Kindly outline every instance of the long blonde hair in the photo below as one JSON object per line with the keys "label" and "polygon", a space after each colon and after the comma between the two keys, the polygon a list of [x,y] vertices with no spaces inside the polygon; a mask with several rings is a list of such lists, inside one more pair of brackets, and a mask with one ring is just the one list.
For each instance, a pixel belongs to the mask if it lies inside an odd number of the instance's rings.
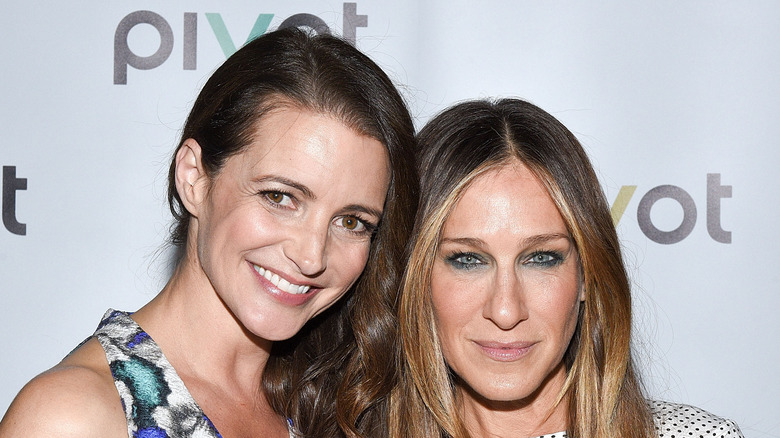
{"label": "long blonde hair", "polygon": [[459,414],[454,381],[441,350],[430,294],[431,272],[441,233],[448,216],[472,181],[485,172],[518,160],[525,164],[545,185],[569,230],[580,258],[585,300],[581,307],[578,324],[564,359],[568,374],[557,403],[568,402],[568,436],[572,438],[601,438],[614,437],[647,438],[657,436],[633,362],[631,350],[631,308],[630,287],[623,263],[619,243],[606,200],[585,152],[573,134],[551,115],[529,103],[515,98],[496,101],[474,101],[458,104],[432,119],[419,134],[421,195],[398,312],[403,354],[400,360],[400,380],[391,397],[389,425],[390,434],[395,437],[440,436],[467,438],[469,434]]}

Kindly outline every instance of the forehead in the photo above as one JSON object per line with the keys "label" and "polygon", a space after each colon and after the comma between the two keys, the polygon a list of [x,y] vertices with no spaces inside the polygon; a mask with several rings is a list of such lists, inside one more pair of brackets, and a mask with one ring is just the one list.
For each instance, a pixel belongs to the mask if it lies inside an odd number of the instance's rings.
{"label": "forehead", "polygon": [[307,166],[331,168],[338,167],[339,163],[354,162],[378,161],[389,169],[389,161],[387,149],[381,142],[354,129],[346,122],[331,114],[312,111],[292,104],[283,103],[272,108],[261,117],[254,127],[252,140],[242,153],[246,165],[253,166],[264,160],[267,165],[270,160],[279,165],[300,165],[301,160],[305,160]]}
{"label": "forehead", "polygon": [[295,187],[312,199],[318,199],[336,209],[349,205],[359,205],[381,212],[390,181],[390,166],[387,149],[376,139],[360,134],[334,116],[294,107],[278,107],[261,116],[251,142],[239,153],[230,157],[217,175],[215,185],[223,188],[228,193],[238,190],[241,194],[254,195],[259,188],[267,188],[267,181],[283,182],[290,187]]}
{"label": "forehead", "polygon": [[519,236],[529,236],[554,233],[567,234],[567,229],[562,217],[546,188],[538,177],[525,165],[517,160],[490,170],[475,178],[465,190],[445,223],[443,235],[466,233],[476,237],[507,233]]}

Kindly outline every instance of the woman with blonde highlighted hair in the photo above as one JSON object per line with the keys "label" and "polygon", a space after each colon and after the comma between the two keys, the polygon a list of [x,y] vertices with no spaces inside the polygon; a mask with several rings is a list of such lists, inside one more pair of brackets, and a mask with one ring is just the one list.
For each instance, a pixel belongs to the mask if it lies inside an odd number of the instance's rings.
{"label": "woman with blonde highlighted hair", "polygon": [[631,352],[631,304],[630,287],[609,208],[587,156],[573,134],[551,115],[530,103],[513,98],[495,101],[470,101],[453,106],[430,121],[418,135],[421,196],[398,313],[403,350],[400,381],[391,399],[389,422],[392,437],[561,436],[589,438],[679,436],[697,430],[696,436],[740,437],[738,426],[694,407],[646,400]]}

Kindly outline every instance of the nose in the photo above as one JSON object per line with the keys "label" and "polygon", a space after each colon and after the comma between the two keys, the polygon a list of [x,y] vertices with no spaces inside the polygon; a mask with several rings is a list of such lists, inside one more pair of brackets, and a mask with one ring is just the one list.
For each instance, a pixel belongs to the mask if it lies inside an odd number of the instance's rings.
{"label": "nose", "polygon": [[308,221],[303,223],[290,232],[291,234],[286,240],[286,244],[283,248],[285,256],[294,263],[302,274],[308,277],[315,277],[322,273],[327,266],[328,227],[311,223],[315,221]]}
{"label": "nose", "polygon": [[509,330],[513,328],[522,321],[528,318],[528,312],[524,300],[524,293],[521,280],[513,269],[501,270],[497,272],[493,290],[487,297],[483,310],[483,317],[490,320],[497,326],[503,330]]}

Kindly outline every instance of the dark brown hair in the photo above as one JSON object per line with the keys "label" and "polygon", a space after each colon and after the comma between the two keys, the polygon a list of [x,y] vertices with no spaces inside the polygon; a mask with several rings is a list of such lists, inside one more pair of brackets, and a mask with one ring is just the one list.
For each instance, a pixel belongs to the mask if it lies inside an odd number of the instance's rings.
{"label": "dark brown hair", "polygon": [[[370,59],[347,42],[329,35],[314,35],[295,28],[289,28],[269,33],[254,40],[236,52],[210,77],[196,100],[183,130],[179,147],[190,137],[201,145],[203,168],[212,179],[218,173],[228,158],[241,152],[252,141],[259,118],[276,105],[291,104],[310,111],[331,115],[358,132],[376,139],[387,148],[391,169],[391,178],[382,218],[372,242],[366,269],[346,297],[308,324],[293,339],[275,343],[263,377],[264,390],[272,406],[279,414],[291,419],[300,434],[307,437],[372,436],[383,427],[377,415],[394,379],[393,359],[396,348],[394,308],[399,278],[404,265],[403,252],[416,207],[417,179],[413,161],[414,127],[404,101],[387,75]],[[174,165],[172,161],[169,176],[168,200],[175,220],[170,241],[180,247],[185,244],[191,215],[183,206],[174,184]]]}
{"label": "dark brown hair", "polygon": [[390,424],[391,434],[396,437],[441,436],[468,437],[468,432],[459,414],[454,379],[448,369],[439,343],[430,294],[431,270],[446,219],[470,184],[479,176],[491,170],[519,161],[529,168],[545,186],[566,224],[579,256],[585,299],[581,306],[577,327],[564,359],[568,375],[559,400],[568,400],[568,436],[582,438],[632,437],[647,438],[656,435],[631,354],[631,306],[630,287],[609,208],[589,159],[575,136],[553,116],[530,103],[517,99],[502,99],[495,101],[469,101],[450,107],[430,121],[419,133],[421,197],[411,244],[410,260],[404,277],[398,315],[403,349],[401,381],[392,396]]}

